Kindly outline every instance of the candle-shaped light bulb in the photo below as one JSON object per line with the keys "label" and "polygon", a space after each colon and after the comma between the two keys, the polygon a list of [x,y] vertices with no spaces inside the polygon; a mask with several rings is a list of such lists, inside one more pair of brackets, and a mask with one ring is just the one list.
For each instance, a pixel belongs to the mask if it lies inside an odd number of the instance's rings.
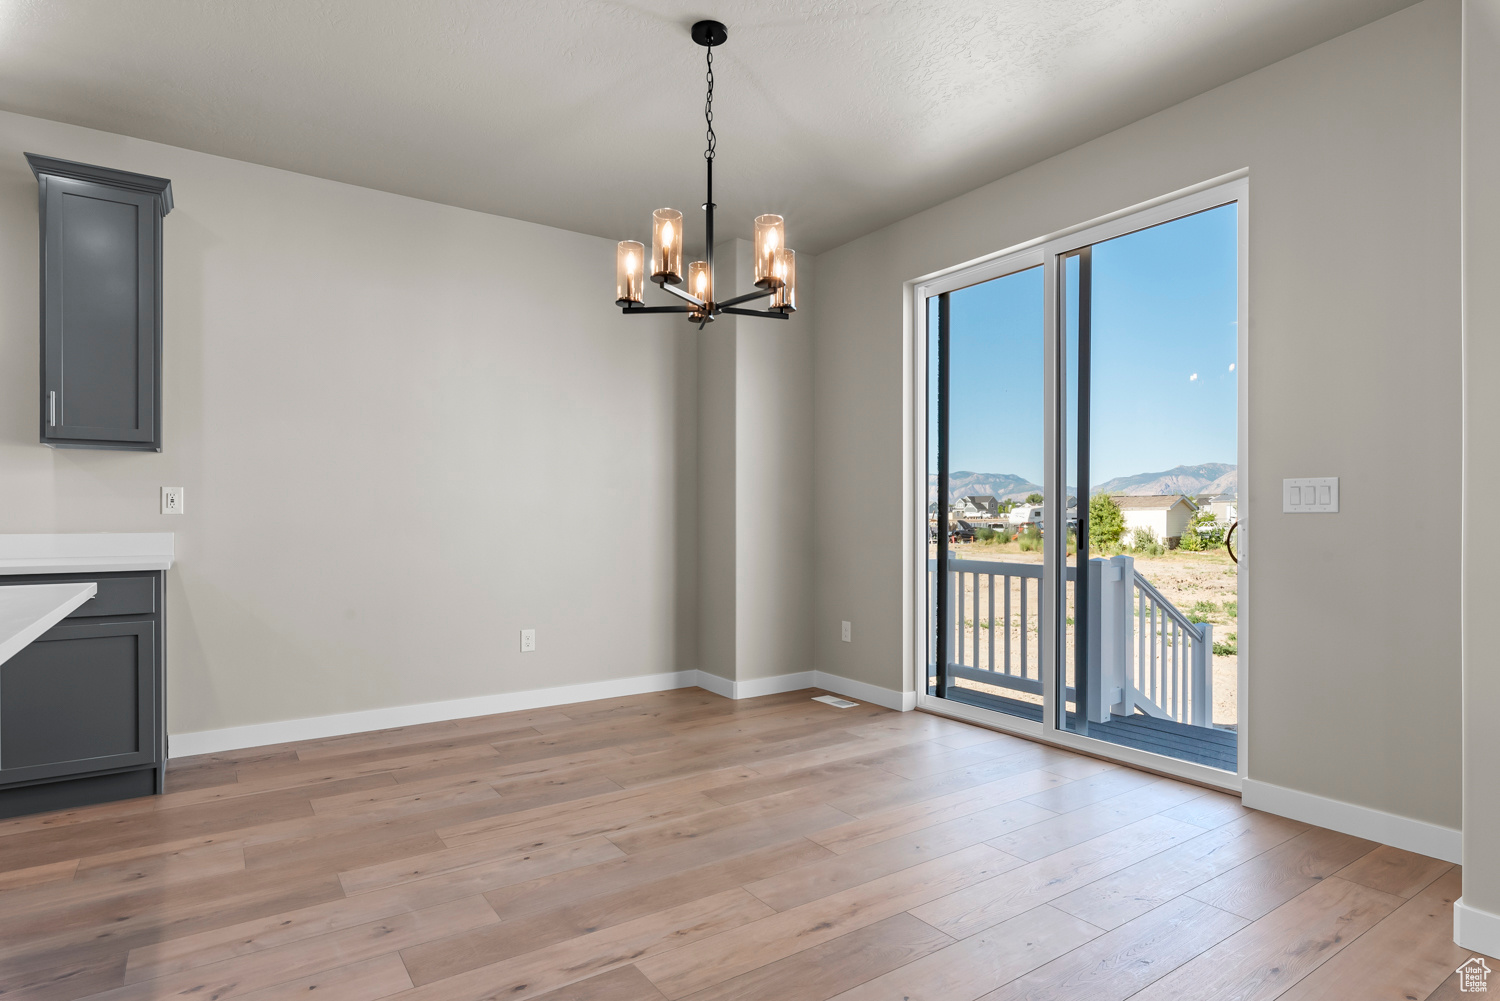
{"label": "candle-shaped light bulb", "polygon": [[779,283],[774,271],[774,259],[776,252],[785,247],[784,221],[781,216],[773,214],[764,214],[756,217],[754,221],[754,282],[758,288],[775,288]]}
{"label": "candle-shaped light bulb", "polygon": [[652,278],[680,285],[682,278],[682,217],[679,211],[668,208],[655,210],[653,217]]}
{"label": "candle-shaped light bulb", "polygon": [[773,273],[777,282],[770,306],[774,309],[779,309],[785,312],[795,312],[796,273],[795,252],[788,248],[781,248],[774,254]]}
{"label": "candle-shaped light bulb", "polygon": [[624,306],[641,302],[644,282],[641,265],[644,258],[644,246],[640,242],[628,240],[619,242],[617,246],[617,304]]}
{"label": "candle-shaped light bulb", "polygon": [[692,294],[707,304],[713,302],[713,294],[712,277],[707,263],[703,261],[696,261],[689,264],[688,269],[688,287]]}

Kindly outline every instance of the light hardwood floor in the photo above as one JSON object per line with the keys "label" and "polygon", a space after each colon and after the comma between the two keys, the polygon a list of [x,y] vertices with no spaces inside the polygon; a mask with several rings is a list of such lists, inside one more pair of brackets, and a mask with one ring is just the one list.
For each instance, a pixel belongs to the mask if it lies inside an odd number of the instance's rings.
{"label": "light hardwood floor", "polygon": [[690,689],[174,761],[165,796],[0,822],[0,998],[277,1000],[314,995],[329,1001],[539,999],[547,1001],[884,1001],[1203,999],[1417,999],[1458,996],[1449,974],[1469,956],[1450,942],[1460,871],[1449,864],[1243,808],[1236,798],[934,716],[812,703],[809,691],[736,702]]}

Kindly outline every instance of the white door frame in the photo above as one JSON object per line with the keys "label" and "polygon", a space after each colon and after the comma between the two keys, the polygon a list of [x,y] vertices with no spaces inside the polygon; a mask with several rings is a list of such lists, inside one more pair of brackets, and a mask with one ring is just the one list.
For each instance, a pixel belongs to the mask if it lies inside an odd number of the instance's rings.
{"label": "white door frame", "polygon": [[[1248,764],[1248,638],[1250,546],[1245,529],[1249,503],[1248,238],[1249,204],[1248,170],[1241,170],[974,261],[906,282],[908,358],[908,510],[907,653],[907,683],[918,708],[1236,792],[1240,790]],[[1066,403],[1058,389],[1065,382],[1065,339],[1058,334],[1057,279],[1060,257],[1080,248],[1230,203],[1237,204],[1238,275],[1237,378],[1238,406],[1237,472],[1239,487],[1237,658],[1238,773],[1234,773],[1084,736],[1057,727],[1051,711],[1038,722],[929,695],[926,690],[928,654],[927,591],[927,298],[1035,267],[1044,266],[1044,439],[1046,451],[1044,534],[1051,539],[1065,538],[1065,475]],[[1053,704],[1057,653],[1062,647],[1064,625],[1057,611],[1062,605],[1066,547],[1045,547],[1040,639],[1045,706]]]}

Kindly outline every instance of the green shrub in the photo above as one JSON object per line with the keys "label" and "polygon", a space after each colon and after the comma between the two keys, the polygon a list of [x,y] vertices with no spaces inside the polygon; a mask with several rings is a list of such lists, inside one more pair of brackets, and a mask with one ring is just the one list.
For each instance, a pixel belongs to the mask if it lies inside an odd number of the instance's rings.
{"label": "green shrub", "polygon": [[1199,510],[1192,516],[1180,542],[1180,547],[1190,551],[1204,551],[1222,544],[1224,529],[1217,521],[1216,515],[1205,510]]}
{"label": "green shrub", "polygon": [[1153,530],[1149,528],[1140,527],[1133,530],[1131,540],[1131,549],[1137,554],[1157,556],[1161,555],[1165,552],[1165,548],[1157,539]]}
{"label": "green shrub", "polygon": [[1216,641],[1213,645],[1213,653],[1217,656],[1237,656],[1237,634],[1233,633],[1228,633],[1224,641]]}
{"label": "green shrub", "polygon": [[1089,503],[1089,534],[1091,546],[1101,549],[1117,545],[1123,534],[1125,527],[1122,513],[1118,505],[1110,495],[1101,493],[1093,496]]}
{"label": "green shrub", "polygon": [[1231,618],[1237,618],[1238,605],[1237,600],[1229,600],[1224,603],[1224,609],[1226,614]]}
{"label": "green shrub", "polygon": [[987,543],[992,542],[996,534],[993,530],[987,527],[981,527],[976,530],[976,542]]}
{"label": "green shrub", "polygon": [[1189,620],[1196,623],[1211,622],[1214,616],[1218,614],[1219,608],[1215,603],[1207,601],[1198,601],[1186,612]]}
{"label": "green shrub", "polygon": [[1034,552],[1042,550],[1042,539],[1040,531],[1034,526],[1028,525],[1021,530],[1015,538],[1021,552]]}

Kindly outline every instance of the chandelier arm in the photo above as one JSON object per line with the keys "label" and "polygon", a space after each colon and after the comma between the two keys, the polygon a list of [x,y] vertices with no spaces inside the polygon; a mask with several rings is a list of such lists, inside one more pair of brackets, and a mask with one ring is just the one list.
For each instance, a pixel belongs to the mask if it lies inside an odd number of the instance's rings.
{"label": "chandelier arm", "polygon": [[767,289],[756,289],[755,291],[726,300],[718,304],[720,307],[729,307],[738,305],[755,299],[767,297],[773,295],[777,290],[773,288]]}
{"label": "chandelier arm", "polygon": [[700,309],[708,305],[703,300],[698,298],[675,287],[663,282],[657,284],[662,290],[687,302]]}
{"label": "chandelier arm", "polygon": [[788,319],[790,314],[777,310],[757,310],[734,307],[722,307],[719,311],[725,313],[757,317],[770,318]]}
{"label": "chandelier arm", "polygon": [[625,314],[666,313],[672,313],[687,314],[695,312],[694,307],[670,305],[671,306],[630,306],[621,308],[621,312]]}

